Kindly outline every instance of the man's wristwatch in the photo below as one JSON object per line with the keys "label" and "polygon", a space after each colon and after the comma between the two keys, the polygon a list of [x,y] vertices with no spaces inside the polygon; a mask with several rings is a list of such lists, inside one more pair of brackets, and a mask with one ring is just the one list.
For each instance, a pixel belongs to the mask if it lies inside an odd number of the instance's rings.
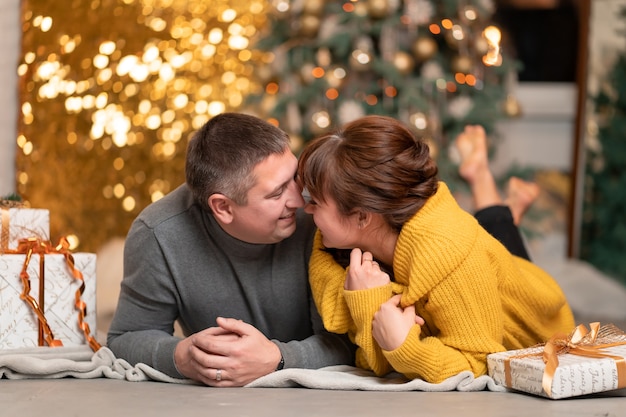
{"label": "man's wristwatch", "polygon": [[279,362],[276,368],[276,371],[282,370],[284,368],[285,362],[281,352],[281,357]]}

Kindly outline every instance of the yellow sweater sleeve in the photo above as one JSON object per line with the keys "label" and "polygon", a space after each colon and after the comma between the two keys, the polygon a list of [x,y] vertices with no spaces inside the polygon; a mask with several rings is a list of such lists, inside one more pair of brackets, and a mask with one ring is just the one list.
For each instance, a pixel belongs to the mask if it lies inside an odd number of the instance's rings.
{"label": "yellow sweater sleeve", "polygon": [[358,347],[356,354],[356,365],[361,368],[370,369],[380,376],[384,375],[391,371],[391,367],[385,358],[381,349],[375,340],[372,333],[372,325],[374,314],[379,310],[380,306],[392,296],[392,284],[364,290],[350,291],[344,291],[346,301],[349,307],[350,312],[356,326],[352,335],[353,341]]}
{"label": "yellow sweater sleeve", "polygon": [[333,259],[331,255],[324,248],[319,230],[314,239],[313,250],[310,261],[309,278],[314,300],[326,330],[336,333],[347,333],[353,343],[358,346],[356,354],[356,365],[364,369],[372,370],[379,375],[384,375],[391,370],[389,364],[372,335],[372,322],[374,314],[383,302],[387,301],[393,294],[401,292],[403,288],[391,283],[387,285],[366,290],[350,291],[344,289],[344,285],[347,271]]}
{"label": "yellow sweater sleeve", "polygon": [[322,243],[322,238],[319,229],[314,238],[313,248],[309,265],[309,279],[313,297],[317,308],[323,323],[326,330],[335,333],[343,334],[354,329],[354,323],[351,317],[349,309],[344,297],[344,286],[346,275],[346,270],[334,260],[331,254],[326,251]]}

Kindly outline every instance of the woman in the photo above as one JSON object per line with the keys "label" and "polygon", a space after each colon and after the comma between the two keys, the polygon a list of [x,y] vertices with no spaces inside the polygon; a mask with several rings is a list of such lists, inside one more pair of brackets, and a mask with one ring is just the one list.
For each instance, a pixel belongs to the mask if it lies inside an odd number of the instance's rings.
{"label": "woman", "polygon": [[[478,376],[487,372],[486,358],[489,353],[526,347],[543,342],[557,332],[569,332],[574,326],[572,313],[558,284],[545,272],[526,259],[513,255],[468,213],[459,207],[445,183],[438,181],[436,163],[430,158],[427,144],[415,138],[409,129],[394,119],[381,116],[365,116],[309,143],[299,158],[298,179],[311,198],[304,209],[313,216],[318,229],[310,262],[309,273],[314,298],[327,330],[338,333],[347,333],[357,346],[357,366],[374,371],[379,376],[394,370],[410,378],[420,378],[435,384],[468,369]],[[342,266],[340,252],[331,249],[350,250],[348,269]]]}

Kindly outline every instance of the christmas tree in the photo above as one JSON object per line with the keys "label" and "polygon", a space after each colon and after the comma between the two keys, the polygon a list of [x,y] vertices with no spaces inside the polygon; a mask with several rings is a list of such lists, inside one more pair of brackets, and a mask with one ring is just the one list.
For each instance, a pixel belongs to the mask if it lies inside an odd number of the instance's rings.
{"label": "christmas tree", "polygon": [[433,156],[438,160],[441,174],[454,190],[458,178],[450,143],[466,124],[481,124],[492,138],[496,138],[495,123],[500,119],[517,113],[516,101],[510,94],[516,75],[516,63],[502,56],[500,44],[501,32],[489,22],[495,10],[491,0],[466,1],[456,0],[357,0],[353,1],[295,0],[275,0],[270,8],[266,31],[255,45],[256,50],[266,51],[268,64],[255,70],[263,90],[249,96],[249,106],[266,118],[274,122],[291,135],[296,153],[304,143],[322,132],[366,114],[388,115],[402,120],[429,142]]}
{"label": "christmas tree", "polygon": [[[626,55],[622,54],[618,58],[608,77],[602,84],[600,91],[594,98],[599,129],[596,136],[586,142],[586,171],[580,249],[580,257],[588,261],[599,269],[626,285],[626,216],[626,172],[623,165],[626,157]],[[626,18],[626,7],[620,15]]]}

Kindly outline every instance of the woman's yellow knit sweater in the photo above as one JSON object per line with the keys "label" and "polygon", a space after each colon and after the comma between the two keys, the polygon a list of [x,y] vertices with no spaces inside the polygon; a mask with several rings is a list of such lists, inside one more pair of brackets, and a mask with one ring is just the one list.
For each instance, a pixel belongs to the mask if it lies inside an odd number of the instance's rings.
{"label": "woman's yellow knit sweater", "polygon": [[[459,207],[445,184],[440,182],[438,191],[401,230],[394,253],[393,268],[394,282],[382,287],[353,291],[344,290],[346,271],[323,247],[320,232],[316,236],[310,264],[310,280],[314,298],[327,330],[336,333],[347,333],[358,347],[356,363],[359,367],[372,370],[379,376],[394,370],[410,378],[420,378],[435,384],[462,371],[470,370],[477,376],[487,373],[486,355],[494,352],[522,348],[546,341],[557,332],[568,333],[574,328],[573,315],[559,286],[550,275],[532,263],[510,254],[505,247],[483,229],[471,215]],[[372,317],[381,304],[397,293],[402,293],[402,306],[415,305],[416,311],[427,323],[423,326],[415,325],[402,345],[393,351],[383,351],[372,337]]]}

